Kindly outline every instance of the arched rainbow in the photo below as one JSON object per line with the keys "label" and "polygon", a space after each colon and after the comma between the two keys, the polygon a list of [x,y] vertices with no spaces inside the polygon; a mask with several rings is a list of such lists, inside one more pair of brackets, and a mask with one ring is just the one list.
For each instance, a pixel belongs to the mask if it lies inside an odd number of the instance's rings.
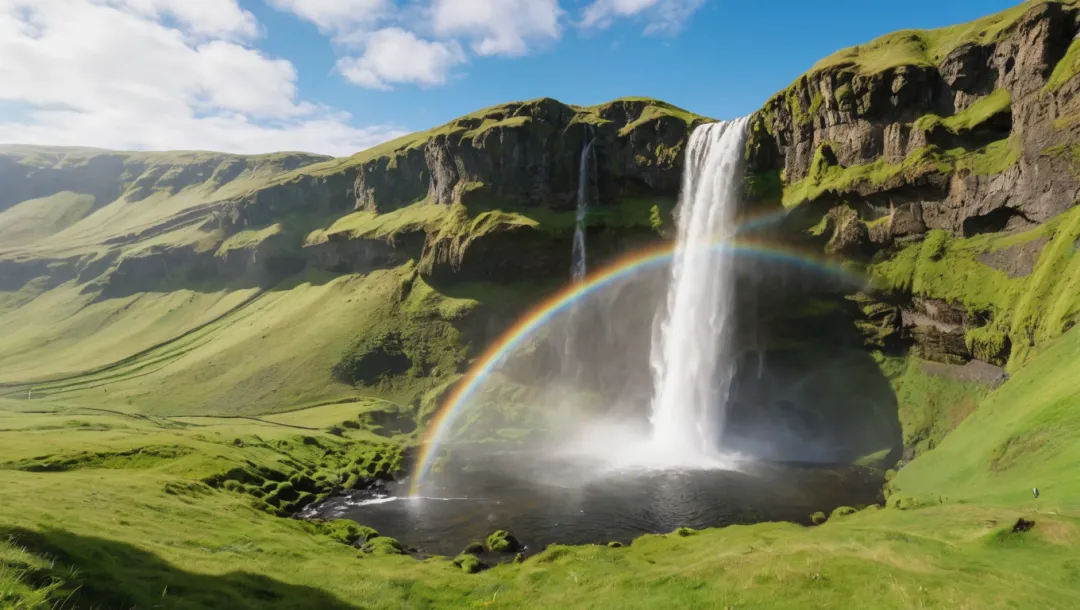
{"label": "arched rainbow", "polygon": [[[631,253],[591,274],[582,282],[569,285],[538,304],[520,318],[492,344],[486,350],[458,383],[429,424],[414,467],[410,492],[412,496],[418,495],[420,484],[431,468],[437,449],[468,401],[491,372],[520,344],[561,313],[568,310],[575,302],[619,280],[646,269],[665,264],[673,257],[673,244],[667,243],[659,246]],[[759,243],[727,242],[711,246],[714,250],[736,256],[750,256],[789,264],[836,276],[855,283],[863,281],[860,276],[836,264],[788,249]]]}

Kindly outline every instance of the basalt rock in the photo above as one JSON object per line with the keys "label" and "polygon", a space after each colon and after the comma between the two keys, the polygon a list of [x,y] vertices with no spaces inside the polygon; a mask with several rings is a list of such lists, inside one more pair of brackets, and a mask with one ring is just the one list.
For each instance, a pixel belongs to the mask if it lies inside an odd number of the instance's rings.
{"label": "basalt rock", "polygon": [[[755,116],[747,151],[750,171],[756,174],[780,171],[789,186],[811,177],[814,160],[826,146],[839,168],[912,164],[904,170],[851,180],[805,203],[845,201],[857,206],[866,221],[883,216],[884,210],[904,208],[907,221],[896,227],[895,237],[940,228],[964,235],[1032,227],[1070,208],[1080,194],[1080,177],[1066,148],[1080,139],[1080,80],[1074,74],[1056,89],[1047,83],[1080,28],[1079,11],[1072,3],[1036,2],[999,17],[1005,26],[992,33],[993,22],[977,22],[968,26],[987,30],[969,41],[957,33],[958,44],[950,50],[916,32],[901,32],[828,58],[771,100]],[[974,125],[944,129],[940,121],[967,112],[999,90],[1007,92],[1011,103],[1003,111],[973,118]],[[901,56],[910,51],[910,59],[880,68],[880,52]],[[912,157],[927,153],[935,161],[921,164],[911,162]]]}

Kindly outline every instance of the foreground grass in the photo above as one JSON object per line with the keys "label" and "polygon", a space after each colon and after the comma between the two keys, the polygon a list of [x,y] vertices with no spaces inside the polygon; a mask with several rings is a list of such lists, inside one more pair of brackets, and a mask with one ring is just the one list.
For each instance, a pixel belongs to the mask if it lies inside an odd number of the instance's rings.
{"label": "foreground grass", "polygon": [[[344,437],[293,427],[348,418],[370,405],[355,403],[258,418],[159,418],[86,410],[28,413],[25,401],[0,401],[0,488],[5,492],[0,518],[0,608],[146,608],[258,608],[549,607],[612,608],[697,607],[701,608],[912,607],[969,608],[1076,607],[1080,602],[1080,564],[1072,552],[1080,541],[1080,515],[1075,504],[1040,512],[1016,494],[989,506],[948,502],[916,510],[867,510],[811,528],[779,523],[732,527],[679,535],[645,536],[626,548],[555,546],[521,564],[504,564],[477,575],[467,575],[446,559],[367,555],[322,533],[312,524],[276,517],[252,508],[249,497],[203,484],[205,478],[244,465],[274,466],[320,459],[316,446],[362,445],[382,440],[362,430],[347,430]],[[64,472],[31,472],[27,465],[80,455]],[[896,480],[905,490],[926,478],[918,460]],[[1011,533],[1011,527],[1021,515],[1037,522],[1029,533]],[[128,457],[101,458],[101,454],[145,450]],[[172,447],[170,456],[146,449]]]}

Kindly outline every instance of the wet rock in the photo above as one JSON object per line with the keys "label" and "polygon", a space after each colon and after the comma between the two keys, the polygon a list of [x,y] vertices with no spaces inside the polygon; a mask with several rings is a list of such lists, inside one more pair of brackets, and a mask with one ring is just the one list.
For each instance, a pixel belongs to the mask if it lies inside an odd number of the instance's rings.
{"label": "wet rock", "polygon": [[405,555],[405,548],[396,539],[381,536],[368,540],[361,548],[363,553],[380,556],[393,555]]}
{"label": "wet rock", "polygon": [[478,542],[472,542],[462,551],[461,555],[478,555],[483,553],[486,549],[484,543]]}
{"label": "wet rock", "polygon": [[453,562],[453,566],[460,568],[464,572],[468,574],[475,574],[487,569],[490,566],[474,555],[468,554],[458,556]]}
{"label": "wet rock", "polygon": [[1027,520],[1023,518],[1019,518],[1013,526],[1011,531],[1014,533],[1024,533],[1030,531],[1035,525],[1034,521]]}
{"label": "wet rock", "polygon": [[506,530],[497,530],[487,538],[487,547],[491,552],[506,553],[516,552],[521,549],[521,545],[515,537]]}
{"label": "wet rock", "polygon": [[848,516],[857,512],[855,508],[850,507],[846,506],[842,506],[837,508],[833,510],[829,518],[830,520],[834,520],[838,518]]}

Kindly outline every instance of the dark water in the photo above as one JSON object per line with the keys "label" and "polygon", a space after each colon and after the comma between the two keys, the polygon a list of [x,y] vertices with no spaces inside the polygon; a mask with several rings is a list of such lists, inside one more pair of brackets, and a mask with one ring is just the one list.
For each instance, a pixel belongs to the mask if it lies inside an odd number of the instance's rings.
{"label": "dark water", "polygon": [[408,498],[407,484],[333,498],[304,512],[307,518],[354,520],[428,554],[456,555],[471,541],[481,541],[496,529],[509,529],[526,547],[527,552],[536,552],[550,544],[605,544],[613,540],[626,543],[645,533],[667,533],[682,526],[700,528],[768,521],[790,521],[806,523],[813,512],[874,503],[883,480],[860,467],[829,467],[755,463],[741,467],[739,472],[719,470],[610,472],[586,482],[556,483],[557,477],[517,477],[500,469],[498,456],[490,456],[485,463],[471,464],[463,476],[429,484],[420,498]]}

